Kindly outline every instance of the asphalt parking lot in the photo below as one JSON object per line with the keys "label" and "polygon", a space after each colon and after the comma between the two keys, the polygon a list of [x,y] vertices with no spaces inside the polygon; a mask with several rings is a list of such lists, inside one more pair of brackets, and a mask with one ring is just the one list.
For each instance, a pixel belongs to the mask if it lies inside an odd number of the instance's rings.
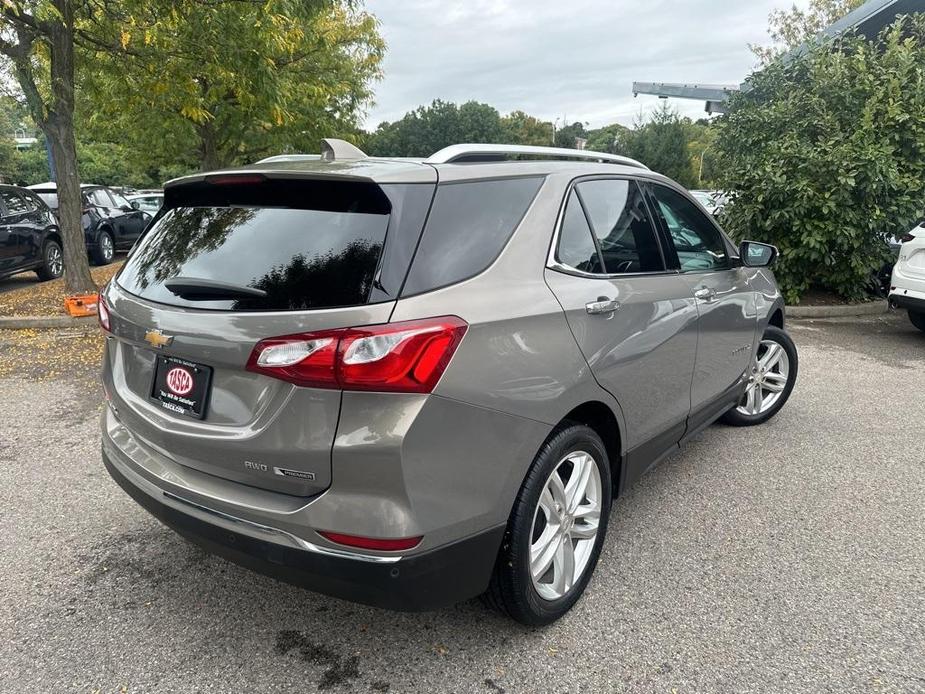
{"label": "asphalt parking lot", "polygon": [[79,375],[48,380],[13,374],[0,377],[0,461],[5,479],[0,488],[0,554],[4,574],[0,602],[0,692],[261,692],[265,691],[450,692],[793,692],[925,692],[925,336],[896,314],[882,318],[791,323],[801,357],[800,378],[788,406],[769,424],[751,430],[714,426],[655,470],[615,504],[606,549],[586,596],[566,618],[546,629],[525,629],[495,615],[475,600],[434,614],[396,614],[330,599],[275,582],[206,555],[159,525],[111,482],[100,463],[97,426],[98,395]]}

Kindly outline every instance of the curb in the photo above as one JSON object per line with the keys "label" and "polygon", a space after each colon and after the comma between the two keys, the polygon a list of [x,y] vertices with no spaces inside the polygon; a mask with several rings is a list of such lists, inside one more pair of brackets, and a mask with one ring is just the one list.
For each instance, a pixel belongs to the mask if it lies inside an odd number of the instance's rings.
{"label": "curb", "polygon": [[50,316],[46,317],[36,316],[15,316],[13,317],[0,317],[0,330],[7,329],[13,330],[20,329],[49,329],[75,327],[95,327],[97,320],[97,316],[91,316],[75,318],[68,316]]}
{"label": "curb", "polygon": [[888,310],[888,303],[885,299],[858,304],[823,306],[786,306],[785,311],[786,318],[799,319],[854,317],[885,314]]}

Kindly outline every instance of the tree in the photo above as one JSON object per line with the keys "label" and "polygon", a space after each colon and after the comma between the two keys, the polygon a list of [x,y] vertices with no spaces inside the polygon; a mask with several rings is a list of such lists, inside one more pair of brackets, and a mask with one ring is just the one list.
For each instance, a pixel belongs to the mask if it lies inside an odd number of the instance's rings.
{"label": "tree", "polygon": [[687,146],[693,184],[700,188],[712,188],[714,180],[717,174],[715,143],[717,131],[712,122],[706,119],[700,119],[692,123],[687,123],[687,133],[688,142]]}
{"label": "tree", "polygon": [[315,151],[322,136],[356,137],[361,112],[371,99],[371,83],[379,77],[384,47],[375,19],[346,0],[276,0],[271,3],[241,0],[228,2],[152,0],[123,5],[122,17],[97,44],[103,49],[82,85],[88,115],[86,126],[101,139],[130,146],[146,168],[157,169],[171,162],[191,160],[204,170],[223,167],[286,151]]}
{"label": "tree", "polygon": [[577,121],[557,129],[555,135],[554,142],[556,147],[569,148],[576,148],[576,139],[587,139],[588,135],[584,123]]}
{"label": "tree", "polygon": [[688,148],[688,128],[689,122],[681,118],[667,103],[663,103],[645,120],[638,118],[633,131],[627,142],[627,154],[645,164],[650,168],[663,174],[690,188],[695,182],[691,169]]}
{"label": "tree", "polygon": [[788,302],[795,303],[810,286],[830,290],[850,300],[865,296],[870,274],[885,261],[887,235],[911,227],[925,209],[925,17],[916,14],[883,31],[875,43],[853,35],[815,46],[789,62],[777,61],[750,77],[750,89],[732,97],[729,112],[719,126],[720,186],[736,193],[724,212],[724,221],[734,236],[774,243],[782,254],[775,271]]}
{"label": "tree", "polygon": [[425,157],[446,146],[465,142],[502,143],[506,137],[498,111],[490,105],[473,101],[459,105],[435,99],[429,106],[422,106],[404,116],[401,120],[391,123],[387,122],[380,124],[376,131],[368,135],[364,145],[370,154],[381,156]]}
{"label": "tree", "polygon": [[629,149],[629,140],[632,135],[632,131],[628,128],[618,123],[614,123],[601,128],[589,131],[587,135],[587,149],[595,151],[626,155]]}
{"label": "tree", "polygon": [[516,110],[501,118],[502,138],[505,143],[523,145],[548,146],[552,144],[554,127],[551,122],[543,121],[520,110]]}
{"label": "tree", "polygon": [[773,10],[769,16],[769,27],[768,32],[772,39],[772,45],[764,47],[758,46],[750,46],[762,65],[767,65],[775,58],[786,52],[797,48],[812,39],[830,25],[864,3],[866,0],[810,0],[808,8],[804,10],[792,5],[790,10]]}
{"label": "tree", "polygon": [[95,290],[95,284],[90,274],[81,222],[81,207],[74,126],[75,36],[77,28],[76,3],[72,0],[4,0],[0,8],[0,52],[12,62],[14,74],[23,93],[33,119],[48,140],[56,166],[59,204],[59,224],[63,245],[66,289],[72,293],[85,293]]}

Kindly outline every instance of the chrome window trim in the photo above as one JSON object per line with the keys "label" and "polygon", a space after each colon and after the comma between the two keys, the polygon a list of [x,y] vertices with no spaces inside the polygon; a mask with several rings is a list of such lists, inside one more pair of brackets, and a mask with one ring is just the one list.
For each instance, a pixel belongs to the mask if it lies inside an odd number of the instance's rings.
{"label": "chrome window trim", "polygon": [[659,245],[663,261],[666,265],[666,270],[628,273],[591,273],[583,271],[563,263],[556,258],[556,254],[567,202],[573,190],[579,183],[590,180],[624,180],[640,185],[638,177],[625,174],[596,174],[576,178],[570,181],[562,198],[556,220],[551,242],[547,256],[546,269],[582,278],[611,280],[625,278],[674,275],[680,274],[680,269],[667,268],[667,261],[664,257],[664,251],[661,247],[662,242],[656,232],[656,241]]}
{"label": "chrome window trim", "polygon": [[293,534],[283,530],[234,516],[230,514],[210,508],[186,499],[167,491],[161,491],[164,496],[172,501],[192,507],[205,514],[215,516],[230,523],[244,526],[262,533],[283,536],[301,550],[334,557],[380,564],[392,564],[401,560],[403,556],[388,556],[364,554],[320,546],[309,542]]}

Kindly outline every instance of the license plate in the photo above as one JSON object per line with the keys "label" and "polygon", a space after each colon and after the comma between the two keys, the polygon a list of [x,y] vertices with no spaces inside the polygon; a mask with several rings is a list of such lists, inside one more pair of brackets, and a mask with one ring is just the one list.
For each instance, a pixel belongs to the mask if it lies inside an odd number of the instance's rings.
{"label": "license plate", "polygon": [[204,418],[211,382],[212,368],[177,358],[158,355],[154,382],[151,397],[165,409],[173,413],[200,419]]}

